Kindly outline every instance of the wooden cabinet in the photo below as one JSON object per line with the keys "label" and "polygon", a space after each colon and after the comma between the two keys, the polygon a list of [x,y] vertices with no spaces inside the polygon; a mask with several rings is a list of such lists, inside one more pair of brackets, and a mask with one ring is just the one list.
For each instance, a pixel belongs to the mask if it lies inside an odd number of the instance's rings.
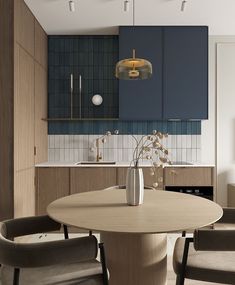
{"label": "wooden cabinet", "polygon": [[14,155],[13,150],[13,139],[14,135],[13,122],[14,119],[12,115],[14,111],[14,105],[13,101],[14,91],[13,87],[14,85],[14,62],[12,54],[14,53],[14,38],[12,34],[13,26],[12,18],[10,17],[14,12],[14,3],[11,1],[1,1],[0,2],[0,83],[0,135],[1,144],[0,151],[0,181],[1,185],[0,190],[0,220],[8,219],[12,217],[14,212],[13,197],[14,193],[13,184],[13,170],[14,172],[13,159]]}
{"label": "wooden cabinet", "polygon": [[148,186],[153,187],[154,182],[155,183],[158,183],[158,185],[156,189],[162,190],[163,188],[163,168],[159,168],[156,170],[154,175],[152,175],[152,173],[151,168],[145,168],[147,167],[143,168],[144,180],[145,185]]}
{"label": "wooden cabinet", "polygon": [[208,27],[195,27],[175,26],[173,27],[164,27],[164,40],[163,44],[164,48],[163,81],[163,119],[208,119]]}
{"label": "wooden cabinet", "polygon": [[15,10],[14,29],[15,27],[15,40],[23,47],[24,47],[27,52],[32,56],[34,56],[34,47],[35,49],[34,40],[34,32],[35,34],[34,27],[34,23],[35,19],[33,15],[26,4],[25,4],[23,0],[14,0]]}
{"label": "wooden cabinet", "polygon": [[34,136],[35,140],[34,144],[35,148],[35,164],[47,161],[48,157],[48,126],[46,122],[41,119],[47,117],[47,71],[39,64],[35,61],[35,98],[34,121]]}
{"label": "wooden cabinet", "polygon": [[47,69],[47,60],[48,54],[47,56],[48,51],[47,44],[47,36],[46,34],[36,19],[35,20],[35,59],[40,65],[46,69]]}
{"label": "wooden cabinet", "polygon": [[83,167],[81,168],[71,168],[70,173],[70,194],[78,193],[97,190],[101,190],[108,187],[116,185],[116,168],[110,167]]}
{"label": "wooden cabinet", "polygon": [[[34,164],[42,159],[47,161],[47,128],[41,124],[41,119],[47,111],[46,107],[47,95],[47,47],[46,34],[38,24],[33,15],[23,0],[2,0],[0,3],[0,75],[1,81],[5,83],[0,85],[0,136],[1,140],[0,157],[0,179],[1,183],[0,196],[0,221],[14,217],[19,217],[33,215],[35,210]],[[43,153],[38,150],[38,156],[34,157],[34,149],[35,143]]]}
{"label": "wooden cabinet", "polygon": [[119,80],[119,118],[129,120],[142,120],[195,119],[199,120],[208,119],[208,27],[204,26],[173,26],[151,27],[147,26],[141,27],[125,27],[120,27],[119,44],[119,55],[120,59],[131,58],[132,48],[136,49],[137,57],[144,58],[152,62],[153,68],[153,74],[151,79],[145,80]]}
{"label": "wooden cabinet", "polygon": [[[145,186],[153,187],[153,183],[158,183],[158,185],[157,189],[163,189],[163,169],[161,168],[160,167],[154,176],[153,177],[151,170],[151,168],[147,167],[143,167],[144,182]],[[126,183],[126,177],[127,167],[119,167],[121,168],[117,168],[117,185],[125,185]]]}
{"label": "wooden cabinet", "polygon": [[46,209],[49,204],[53,201],[59,198],[69,195],[70,175],[69,176],[70,168],[52,168],[36,168],[36,176],[36,211],[37,215],[41,215],[46,214]]}
{"label": "wooden cabinet", "polygon": [[14,183],[14,213],[15,217],[17,217],[28,216],[30,212],[31,215],[35,215],[35,192],[34,181],[35,171],[34,167],[31,167],[31,168],[18,171],[15,172]]}
{"label": "wooden cabinet", "polygon": [[170,167],[164,169],[164,182],[165,186],[212,186],[214,185],[213,176],[213,171],[214,171],[212,167]]}
{"label": "wooden cabinet", "polygon": [[[126,175],[127,167],[48,167],[36,168],[36,204],[37,214],[45,214],[48,204],[61,197],[78,193],[98,190],[102,190],[109,187],[117,185],[126,185]],[[144,181],[146,186],[152,187],[155,182],[159,184],[157,189],[162,190],[166,186],[209,186],[213,188],[214,183],[213,178],[213,167],[173,167],[159,168],[156,176],[151,176],[151,167],[143,167]]]}
{"label": "wooden cabinet", "polygon": [[119,60],[132,57],[132,50],[135,49],[137,58],[144,58],[151,62],[153,67],[153,73],[151,78],[147,80],[119,80],[119,118],[125,120],[157,120],[162,118],[162,60],[163,56],[162,51],[162,27],[120,27],[119,32]]}
{"label": "wooden cabinet", "polygon": [[14,114],[15,137],[14,141],[15,149],[15,170],[17,171],[29,168],[34,166],[34,60],[24,49],[17,45],[16,50],[16,66],[15,64],[16,72],[15,85],[16,89],[14,101],[14,108],[15,116]]}

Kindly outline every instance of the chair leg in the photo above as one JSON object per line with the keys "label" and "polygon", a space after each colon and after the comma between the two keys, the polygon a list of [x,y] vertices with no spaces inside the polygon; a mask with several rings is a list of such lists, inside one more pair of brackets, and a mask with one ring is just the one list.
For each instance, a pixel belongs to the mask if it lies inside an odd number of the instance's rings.
{"label": "chair leg", "polygon": [[91,230],[89,232],[89,236],[91,236],[93,234]]}
{"label": "chair leg", "polygon": [[18,268],[14,268],[13,284],[14,285],[19,285],[19,283],[20,269]]}
{"label": "chair leg", "polygon": [[189,248],[190,241],[191,242],[193,242],[193,238],[186,238],[185,241],[184,249],[183,254],[182,260],[181,271],[179,275],[177,275],[176,285],[184,285],[185,276],[185,272],[187,263]]}
{"label": "chair leg", "polygon": [[68,232],[68,227],[65,225],[63,225],[64,233],[64,237],[65,239],[69,239]]}
{"label": "chair leg", "polygon": [[102,267],[103,277],[103,285],[108,285],[109,283],[108,273],[107,269],[106,262],[105,254],[104,245],[103,243],[99,243],[100,253]]}
{"label": "chair leg", "polygon": [[184,285],[184,277],[180,275],[177,275],[176,281],[176,285]]}

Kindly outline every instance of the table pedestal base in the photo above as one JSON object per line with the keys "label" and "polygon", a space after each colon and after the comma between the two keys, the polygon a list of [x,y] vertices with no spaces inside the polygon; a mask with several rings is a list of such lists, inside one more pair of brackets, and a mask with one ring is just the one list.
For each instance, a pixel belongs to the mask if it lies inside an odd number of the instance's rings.
{"label": "table pedestal base", "polygon": [[167,256],[166,252],[167,248],[167,241],[166,234],[131,234],[109,233],[101,233],[101,241],[104,242],[106,253],[107,266],[110,273],[110,285],[141,285],[145,284],[152,285],[166,285],[167,265]]}

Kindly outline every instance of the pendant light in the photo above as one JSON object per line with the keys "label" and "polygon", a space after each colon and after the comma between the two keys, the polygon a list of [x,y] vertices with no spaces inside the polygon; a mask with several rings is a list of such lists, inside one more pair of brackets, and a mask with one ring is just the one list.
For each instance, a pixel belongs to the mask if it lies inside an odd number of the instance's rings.
{"label": "pendant light", "polygon": [[[134,48],[132,51],[132,58],[123,59],[116,64],[116,68],[115,75],[118,79],[128,80],[139,79],[147,79],[151,77],[152,73],[152,64],[148,60],[136,57],[136,51]],[[133,0],[133,28],[135,25],[135,0]]]}

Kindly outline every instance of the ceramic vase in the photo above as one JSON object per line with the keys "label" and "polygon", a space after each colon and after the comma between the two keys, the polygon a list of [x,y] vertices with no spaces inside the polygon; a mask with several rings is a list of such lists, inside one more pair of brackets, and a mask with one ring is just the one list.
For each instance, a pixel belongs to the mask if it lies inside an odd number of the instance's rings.
{"label": "ceramic vase", "polygon": [[131,167],[127,169],[126,184],[126,196],[127,204],[133,206],[137,206],[143,204],[144,194],[144,185],[143,172],[141,168],[137,168]]}

